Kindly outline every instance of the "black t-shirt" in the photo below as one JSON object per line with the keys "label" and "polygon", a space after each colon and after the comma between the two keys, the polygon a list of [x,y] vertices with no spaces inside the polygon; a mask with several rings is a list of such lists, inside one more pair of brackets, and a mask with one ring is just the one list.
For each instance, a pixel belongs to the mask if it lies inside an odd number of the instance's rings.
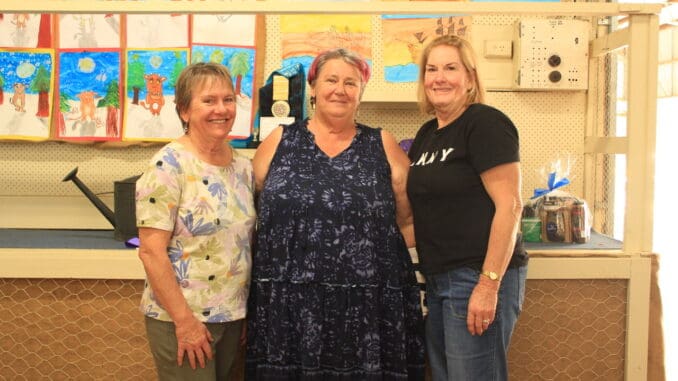
{"label": "black t-shirt", "polygon": [[[480,175],[484,171],[501,164],[520,161],[518,131],[509,118],[497,109],[481,104],[472,104],[460,117],[449,125],[437,130],[437,119],[427,122],[419,130],[409,151],[409,156],[412,163],[408,177],[407,191],[413,211],[417,250],[423,274],[432,274],[444,272],[462,266],[480,267],[485,258],[492,220],[495,212],[494,204],[484,188]],[[527,263],[527,255],[518,236],[510,266],[518,266]]]}

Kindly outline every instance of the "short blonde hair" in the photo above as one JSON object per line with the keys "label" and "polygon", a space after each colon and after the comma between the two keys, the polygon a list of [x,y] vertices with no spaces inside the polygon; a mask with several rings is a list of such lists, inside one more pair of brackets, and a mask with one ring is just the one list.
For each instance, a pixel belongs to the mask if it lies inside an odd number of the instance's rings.
{"label": "short blonde hair", "polygon": [[425,79],[426,65],[432,49],[438,46],[450,46],[456,48],[459,52],[460,57],[465,68],[471,77],[473,82],[473,88],[468,92],[467,99],[467,105],[474,103],[484,103],[484,88],[479,79],[476,61],[477,63],[476,55],[470,43],[466,40],[460,37],[453,35],[444,35],[436,38],[429,43],[422,51],[419,64],[418,95],[419,107],[422,112],[427,115],[434,114],[435,109],[426,96],[424,84]]}
{"label": "short blonde hair", "polygon": [[188,131],[188,124],[181,119],[181,112],[188,110],[193,96],[194,89],[204,84],[208,81],[222,81],[233,90],[234,88],[232,77],[227,67],[222,64],[211,62],[197,62],[189,65],[182,70],[175,84],[175,97],[174,101],[176,105],[175,109],[181,121],[184,131]]}

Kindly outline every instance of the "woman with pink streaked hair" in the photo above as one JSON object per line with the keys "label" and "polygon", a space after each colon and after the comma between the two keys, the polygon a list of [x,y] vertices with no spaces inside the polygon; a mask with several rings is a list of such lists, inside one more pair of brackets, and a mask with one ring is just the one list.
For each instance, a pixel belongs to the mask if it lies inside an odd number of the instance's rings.
{"label": "woman with pink streaked hair", "polygon": [[411,212],[405,188],[410,162],[391,133],[356,122],[356,113],[370,73],[369,65],[359,55],[344,49],[336,49],[319,54],[310,67],[307,79],[310,86],[310,102],[314,111],[310,118],[276,128],[260,145],[253,160],[258,201],[258,215],[248,313],[246,380],[424,380],[423,325],[419,289],[408,250],[413,244]]}

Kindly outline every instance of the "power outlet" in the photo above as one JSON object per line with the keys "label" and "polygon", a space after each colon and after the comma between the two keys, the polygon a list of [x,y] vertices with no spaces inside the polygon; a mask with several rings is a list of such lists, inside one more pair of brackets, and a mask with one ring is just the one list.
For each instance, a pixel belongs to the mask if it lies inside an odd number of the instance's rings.
{"label": "power outlet", "polygon": [[513,55],[514,73],[514,86],[519,89],[526,90],[586,90],[588,85],[589,32],[591,28],[589,21],[573,19],[522,19],[514,24],[514,31],[515,51]]}
{"label": "power outlet", "polygon": [[484,58],[512,58],[512,40],[486,40],[484,47]]}

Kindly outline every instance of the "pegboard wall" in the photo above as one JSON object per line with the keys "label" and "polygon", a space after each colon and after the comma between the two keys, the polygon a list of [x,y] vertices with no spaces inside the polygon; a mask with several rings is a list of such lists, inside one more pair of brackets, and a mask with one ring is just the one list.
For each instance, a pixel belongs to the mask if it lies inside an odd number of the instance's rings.
{"label": "pegboard wall", "polygon": [[[138,174],[145,168],[147,162],[159,146],[135,146],[123,148],[103,148],[99,146],[57,142],[30,143],[22,142],[0,142],[0,196],[81,196],[80,191],[71,183],[62,183],[62,179],[74,167],[79,167],[78,177],[96,193],[112,192],[114,181]],[[503,111],[514,121],[520,132],[523,179],[523,195],[525,199],[530,197],[534,188],[545,186],[546,177],[541,173],[542,169],[550,170],[550,164],[557,159],[570,160],[569,178],[572,182],[566,189],[576,195],[581,195],[583,190],[583,157],[582,150],[585,130],[587,101],[585,92],[562,91],[534,92],[494,91],[488,92],[486,102]],[[415,103],[363,102],[360,107],[358,119],[367,125],[383,127],[392,132],[398,139],[411,138],[422,123],[432,117],[420,114]],[[403,92],[416,93],[416,83],[396,84],[384,82],[382,48],[381,17],[374,15],[373,19],[372,48],[374,72],[368,87],[389,92]],[[266,15],[266,43],[264,77],[281,65],[281,45],[279,15]],[[509,30],[517,18],[506,16],[474,16],[470,34],[474,38],[474,27],[496,26],[498,30]],[[483,66],[481,61],[479,70],[483,78]]]}
{"label": "pegboard wall", "polygon": [[[506,91],[487,91],[486,102],[507,114],[518,128],[520,136],[523,183],[523,198],[528,199],[533,193],[534,188],[546,188],[546,177],[553,163],[560,162],[562,169],[568,171],[567,177],[572,181],[567,190],[577,196],[582,197],[584,186],[584,158],[582,150],[585,134],[587,99],[585,91],[548,91],[528,92]],[[414,137],[419,126],[433,117],[420,114],[416,103],[394,103],[362,102],[357,119],[370,126],[386,128],[394,134],[398,140]],[[512,27],[519,18],[505,15],[473,16],[470,37],[479,58],[479,70],[481,78],[490,77],[492,73],[483,73],[483,63],[490,67],[493,63],[481,58],[482,30],[502,30],[508,35],[492,37],[511,39]],[[266,20],[267,32],[267,44],[265,74],[280,68],[282,55],[279,16],[268,16]],[[386,83],[383,70],[375,69],[367,87],[379,93],[395,93],[402,92],[416,94],[417,83]],[[372,60],[374,68],[383,68],[383,59],[381,20],[379,16],[372,16]]]}

